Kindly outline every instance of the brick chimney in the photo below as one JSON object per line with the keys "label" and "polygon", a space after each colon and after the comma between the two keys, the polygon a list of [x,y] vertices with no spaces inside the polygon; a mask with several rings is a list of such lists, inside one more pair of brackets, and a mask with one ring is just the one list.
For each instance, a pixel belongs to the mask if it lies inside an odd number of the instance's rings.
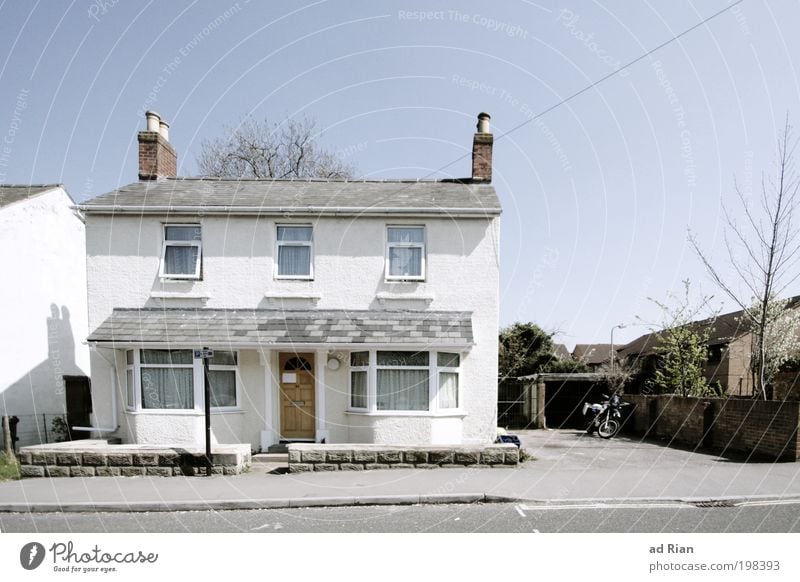
{"label": "brick chimney", "polygon": [[488,113],[483,112],[478,115],[477,133],[474,134],[472,154],[472,180],[476,182],[491,182],[492,178],[492,162],[493,134],[490,133],[490,127],[489,122],[491,118]]}
{"label": "brick chimney", "polygon": [[168,140],[168,132],[169,126],[166,121],[162,120],[158,113],[148,110],[145,115],[147,123],[146,130],[138,133],[139,151],[139,180],[153,180],[161,177],[176,176],[177,168],[177,153]]}

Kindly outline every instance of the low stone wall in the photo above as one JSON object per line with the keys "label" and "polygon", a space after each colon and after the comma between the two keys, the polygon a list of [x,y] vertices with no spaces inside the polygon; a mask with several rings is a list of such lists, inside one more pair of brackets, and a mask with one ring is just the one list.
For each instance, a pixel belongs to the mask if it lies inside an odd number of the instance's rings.
{"label": "low stone wall", "polygon": [[695,448],[701,447],[725,454],[734,454],[774,460],[797,461],[800,457],[800,440],[798,436],[800,417],[800,403],[746,399],[695,398],[664,395],[660,396],[627,395],[623,398],[634,406],[625,424],[626,430],[646,436],[665,439],[677,445]]}
{"label": "low stone wall", "polygon": [[[72,441],[74,442],[23,447],[18,455],[21,478],[44,477],[141,476],[189,476],[206,474],[205,457],[202,452],[180,448],[160,448],[131,445],[111,445],[90,441]],[[212,452],[212,474],[236,475],[244,471],[251,464],[250,446],[226,445],[225,450]]]}
{"label": "low stone wall", "polygon": [[362,470],[415,468],[426,469],[441,468],[487,467],[493,468],[508,467],[516,467],[520,461],[519,449],[514,444],[496,444],[472,447],[464,446],[402,446],[355,444],[343,444],[331,445],[302,443],[288,445],[289,469],[291,473],[315,471]]}

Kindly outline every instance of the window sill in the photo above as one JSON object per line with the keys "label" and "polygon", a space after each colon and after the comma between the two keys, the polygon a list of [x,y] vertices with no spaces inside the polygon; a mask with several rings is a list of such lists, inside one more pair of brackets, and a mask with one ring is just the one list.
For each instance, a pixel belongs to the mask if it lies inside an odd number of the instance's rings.
{"label": "window sill", "polygon": [[192,409],[144,409],[132,410],[128,409],[124,413],[131,415],[142,415],[175,416],[204,416],[204,412],[202,410]]}
{"label": "window sill", "polygon": [[346,410],[343,412],[347,415],[377,417],[417,417],[440,418],[462,418],[467,416],[466,411],[455,409],[444,411],[374,411],[352,410]]}
{"label": "window sill", "polygon": [[280,304],[286,302],[291,302],[295,303],[300,302],[308,304],[315,305],[321,300],[321,295],[312,293],[300,293],[278,292],[273,293],[265,293],[264,296],[270,303]]}
{"label": "window sill", "polygon": [[413,295],[398,293],[379,292],[376,296],[380,304],[384,305],[388,302],[397,302],[408,301],[423,302],[427,305],[430,305],[434,300],[434,295]]}
{"label": "window sill", "polygon": [[393,278],[389,279],[388,276],[383,282],[387,284],[398,283],[424,283],[425,279],[424,277],[417,279],[410,277],[403,277]]}
{"label": "window sill", "polygon": [[209,411],[212,415],[223,414],[244,414],[244,410],[240,408],[213,408]]}

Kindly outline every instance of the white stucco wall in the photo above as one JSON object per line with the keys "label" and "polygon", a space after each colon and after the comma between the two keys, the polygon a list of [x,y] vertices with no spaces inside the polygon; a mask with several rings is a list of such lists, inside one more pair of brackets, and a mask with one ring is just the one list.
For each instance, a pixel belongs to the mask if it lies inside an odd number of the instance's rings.
{"label": "white stucco wall", "polygon": [[[377,217],[324,218],[314,221],[314,281],[291,281],[274,279],[276,224],[312,224],[302,220],[279,220],[269,217],[170,217],[169,223],[188,222],[202,224],[203,280],[194,282],[161,281],[158,277],[164,220],[154,217],[87,215],[88,287],[90,330],[98,327],[116,307],[140,308],[161,306],[223,308],[409,309],[471,312],[475,345],[462,362],[461,398],[466,415],[462,419],[443,418],[370,416],[346,414],[348,373],[346,364],[336,372],[325,370],[325,421],[329,442],[351,442],[371,436],[379,442],[411,442],[418,437],[439,442],[457,439],[465,443],[487,442],[493,438],[496,424],[499,267],[498,245],[499,221],[495,218],[454,219],[450,218],[397,219]],[[225,439],[241,434],[242,442],[260,443],[257,433],[276,424],[277,404],[270,409],[263,394],[277,395],[274,370],[274,353],[263,362],[254,361],[259,354],[253,351],[240,365],[241,374],[248,377],[248,410],[241,419],[214,419]],[[424,225],[426,229],[426,281],[419,283],[389,283],[384,280],[386,226],[396,224]],[[99,401],[109,391],[106,373],[92,376]],[[263,378],[273,378],[265,391]],[[304,296],[318,297],[312,303]]]}
{"label": "white stucco wall", "polygon": [[[0,242],[3,283],[0,287],[0,319],[2,326],[0,337],[0,415],[65,414],[63,375],[89,376],[89,354],[84,342],[87,335],[86,271],[84,225],[69,207],[74,203],[62,188],[55,189],[0,208]],[[30,420],[21,417],[20,431],[26,430],[22,423]]]}

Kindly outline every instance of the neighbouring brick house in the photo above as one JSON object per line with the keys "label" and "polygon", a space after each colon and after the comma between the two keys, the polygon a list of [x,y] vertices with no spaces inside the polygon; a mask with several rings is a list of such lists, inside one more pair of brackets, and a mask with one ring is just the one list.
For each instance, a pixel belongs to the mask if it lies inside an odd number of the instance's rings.
{"label": "neighbouring brick house", "polygon": [[[708,343],[709,357],[705,370],[705,376],[710,384],[718,383],[724,393],[730,396],[741,396],[748,397],[753,394],[753,383],[749,368],[753,335],[748,330],[741,310],[693,323],[697,328],[708,328],[710,333]],[[656,347],[660,332],[643,335],[622,347],[617,352],[621,360],[631,363],[637,362],[642,368],[645,376],[654,369],[657,361]],[[776,390],[772,397],[785,400],[793,392],[797,373],[781,373],[776,380]],[[800,296],[791,298],[789,305],[794,308],[800,303]]]}
{"label": "neighbouring brick house", "polygon": [[611,344],[576,344],[572,354],[572,359],[578,362],[584,363],[591,372],[596,372],[604,365],[610,363]]}
{"label": "neighbouring brick house", "polygon": [[216,443],[249,444],[254,451],[280,442],[432,444],[483,444],[493,441],[496,426],[499,277],[498,245],[500,204],[491,182],[492,137],[487,114],[481,114],[473,143],[472,176],[461,180],[353,181],[206,179],[174,177],[177,157],[159,115],[149,112],[147,131],[139,133],[139,181],[78,205],[86,220],[89,320],[96,435],[119,437],[125,444],[198,444],[203,442],[203,365],[193,352],[207,346],[214,351],[209,370],[213,437]]}

